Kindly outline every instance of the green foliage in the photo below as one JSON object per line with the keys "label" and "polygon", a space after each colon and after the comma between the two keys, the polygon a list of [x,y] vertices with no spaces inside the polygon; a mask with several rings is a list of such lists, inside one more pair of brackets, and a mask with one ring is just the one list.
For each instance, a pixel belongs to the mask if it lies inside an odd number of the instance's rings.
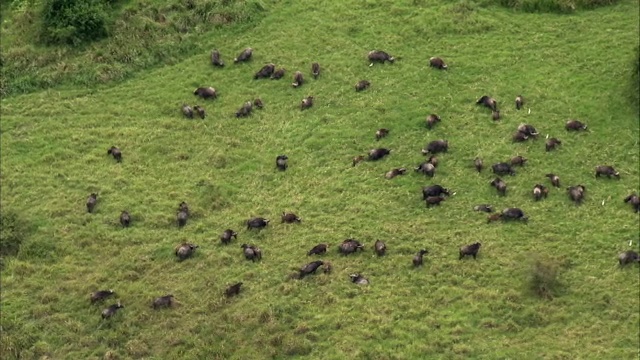
{"label": "green foliage", "polygon": [[616,4],[620,0],[496,0],[502,6],[525,12],[554,13],[571,13],[579,9],[590,9],[598,7]]}
{"label": "green foliage", "polygon": [[82,43],[98,40],[107,36],[107,22],[108,16],[106,6],[104,0],[45,0],[43,6],[42,13],[42,27],[40,35],[42,41],[47,44],[61,44],[78,45]]}
{"label": "green foliage", "polygon": [[631,91],[631,98],[635,105],[636,109],[640,109],[640,46],[636,46],[635,55],[631,67],[631,77],[630,75],[631,83],[630,87]]}
{"label": "green foliage", "polygon": [[[207,38],[202,35],[206,33],[216,34],[218,29],[236,24],[233,31],[240,31],[254,25],[266,12],[265,6],[259,1],[186,0],[182,2],[163,0],[148,2],[132,2],[121,5],[122,9],[110,10],[114,3],[106,4],[98,0],[85,1],[67,0],[47,0],[48,11],[42,16],[50,20],[41,23],[39,11],[32,7],[16,4],[13,12],[9,14],[12,20],[3,23],[2,57],[4,66],[0,79],[0,96],[7,96],[40,90],[63,84],[82,86],[89,86],[123,80],[143,69],[172,64],[203,50]],[[41,48],[34,45],[40,35],[47,42],[79,43],[88,40],[103,39],[92,43],[85,42],[82,47],[61,46]],[[77,11],[54,12],[52,5],[60,3],[78,6]]]}
{"label": "green foliage", "polygon": [[[320,2],[264,1],[269,11],[246,8],[260,17],[236,26],[204,24],[193,11],[200,5],[149,0],[124,4],[118,16],[134,35],[107,38],[80,59],[56,48],[43,52],[17,46],[4,65],[32,68],[34,83],[44,78],[54,85],[66,67],[74,83],[31,94],[2,98],[2,149],[0,198],[35,229],[2,272],[2,327],[0,348],[7,359],[282,359],[302,354],[311,359],[561,359],[588,358],[627,359],[637,357],[640,289],[636,266],[619,270],[616,254],[638,244],[638,215],[621,200],[639,185],[639,120],[622,94],[629,79],[631,44],[638,39],[638,2],[565,16],[515,13],[509,9],[477,7],[468,1],[354,0]],[[448,138],[450,151],[440,155],[434,179],[412,171],[387,181],[383,174],[395,167],[412,168],[426,159],[419,151],[426,141]],[[482,157],[486,166],[522,154],[529,162],[506,179],[509,189],[504,198],[488,185],[495,174],[473,170],[473,158]],[[561,283],[553,288],[554,301],[543,301],[530,293],[531,253],[552,264]],[[487,214],[472,211],[473,206],[486,203],[498,210],[516,205],[524,210],[530,222],[486,222]],[[80,75],[91,71],[112,79],[127,77],[130,68],[143,69],[150,53],[162,56],[161,66],[141,72],[127,81],[84,85]],[[425,208],[420,187],[437,183],[453,191],[439,207]],[[316,258],[332,262],[332,274],[319,273],[298,281],[287,276]],[[548,198],[535,202],[530,194],[535,183],[550,184],[544,175],[551,171],[562,177],[563,189],[550,187]],[[515,145],[509,138],[520,123],[532,123],[542,137]],[[377,146],[393,149],[386,159],[351,166],[351,159]],[[288,71],[282,80],[253,80],[253,74],[270,61]],[[370,66],[365,54],[376,47],[398,56],[396,63]],[[365,251],[341,257],[335,246],[349,236],[364,242]],[[483,93],[497,98],[503,119],[491,121],[491,112],[474,103]],[[183,240],[200,245],[193,258],[178,263],[172,250]],[[239,120],[233,114],[246,101],[258,97],[266,106]],[[182,103],[204,106],[207,119],[185,119],[179,110]],[[593,167],[611,163],[622,175],[620,179],[594,178]],[[583,205],[575,206],[564,187],[579,184],[588,188]],[[181,201],[188,202],[192,216],[184,228],[176,227],[176,208]],[[251,216],[265,216],[272,221],[263,231],[248,231],[243,222]],[[197,86],[214,86],[221,93],[216,100],[201,100],[191,93]],[[243,258],[241,243],[260,246],[264,259],[254,263]],[[152,299],[170,293],[176,296],[176,308],[153,310]],[[478,258],[457,259],[460,245],[482,242]],[[114,289],[117,295],[99,304],[89,304],[89,293],[99,289]],[[563,124],[572,117],[587,122],[590,132],[566,132]],[[100,311],[120,299],[124,306],[113,319],[102,321]],[[255,48],[251,62],[233,65],[232,59],[247,45]],[[429,69],[428,57],[441,55],[449,65],[449,71]],[[210,65],[210,50],[217,47],[228,65],[218,69]],[[224,288],[239,281],[245,282],[239,297],[224,298]],[[304,220],[299,224],[280,224],[282,211],[296,212]],[[421,247],[430,250],[421,269],[412,267],[412,258]],[[317,243],[330,243],[328,254],[307,257],[306,252]],[[556,152],[543,151],[546,134],[564,142]],[[377,238],[388,243],[387,256],[377,258],[371,248]],[[227,246],[220,244],[219,235],[229,227],[239,235]],[[291,87],[291,76],[300,69],[308,80],[300,89]],[[88,214],[84,203],[91,192],[99,193],[95,213]],[[348,279],[356,271],[370,279],[370,286],[355,286]],[[284,173],[275,169],[275,156],[287,154],[290,166]],[[122,228],[117,219],[123,209],[132,213],[132,227]],[[121,164],[105,153],[114,144],[124,151]],[[432,112],[443,120],[430,131],[423,121]],[[352,85],[364,78],[372,83],[368,90],[356,93]],[[315,106],[301,112],[300,99],[315,95]],[[323,67],[319,79],[312,79],[309,68],[315,60]],[[524,110],[516,110],[513,101],[517,93],[525,96]],[[390,128],[389,136],[376,141],[373,133],[380,128]],[[191,15],[191,26],[176,20]]]}
{"label": "green foliage", "polygon": [[24,224],[15,213],[3,209],[0,215],[0,258],[17,254],[26,237],[26,229]]}
{"label": "green foliage", "polygon": [[561,284],[558,278],[560,271],[560,264],[555,260],[551,258],[545,258],[539,257],[533,261],[530,277],[529,284],[530,289],[538,296],[545,299],[553,299],[558,294]]}

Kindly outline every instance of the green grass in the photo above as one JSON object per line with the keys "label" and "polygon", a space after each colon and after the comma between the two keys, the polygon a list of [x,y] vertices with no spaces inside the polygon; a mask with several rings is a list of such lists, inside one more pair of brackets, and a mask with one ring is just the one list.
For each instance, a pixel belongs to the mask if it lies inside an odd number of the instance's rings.
{"label": "green grass", "polygon": [[[235,25],[192,36],[199,50],[163,67],[149,66],[121,81],[89,86],[66,85],[2,99],[1,146],[2,211],[15,214],[27,233],[16,256],[5,257],[2,273],[2,358],[106,359],[252,359],[289,357],[375,359],[474,358],[497,359],[633,359],[638,357],[640,291],[637,265],[618,270],[616,253],[639,245],[639,219],[621,199],[639,187],[639,118],[627,95],[638,34],[638,3],[629,1],[572,15],[526,14],[464,1],[351,1],[306,3],[291,1],[269,2],[264,19],[252,25]],[[393,167],[413,167],[423,160],[420,150],[427,140],[448,138],[451,152],[442,155],[433,181],[411,173],[386,181],[382,175]],[[515,177],[506,177],[510,193],[501,199],[488,184],[491,173],[476,174],[471,162],[478,155],[489,165],[518,154],[530,159]],[[564,189],[551,189],[549,198],[535,204],[529,192],[549,172],[558,173],[564,185],[584,184],[588,190],[583,206],[572,205]],[[322,241],[333,245],[323,258],[333,263],[334,272],[291,281],[289,275],[309,260],[306,251]],[[530,216],[529,224],[486,224],[486,216],[470,209],[479,203],[520,207]],[[523,121],[564,142],[557,152],[545,153],[543,139],[512,145],[510,135]],[[534,268],[542,263],[556,273],[553,299],[540,299],[531,288]],[[437,182],[457,192],[439,207],[427,209],[421,199],[421,186]],[[252,80],[253,73],[268,61],[287,68],[287,76],[280,81]],[[351,166],[351,158],[379,145],[394,151],[382,161]],[[504,119],[496,123],[474,101],[485,93],[498,99]],[[349,236],[365,242],[365,251],[349,257],[338,256],[336,245]],[[402,58],[395,63],[369,67],[365,54],[376,47]],[[260,96],[266,107],[243,120],[232,116],[244,101]],[[185,120],[179,111],[182,102],[205,104],[207,120]],[[176,263],[172,248],[186,240],[201,245],[193,258]],[[621,180],[594,179],[593,167],[604,163],[614,165],[622,174]],[[150,301],[169,292],[181,303],[174,309],[152,311]],[[242,223],[251,216],[269,217],[273,223],[262,232],[247,232]],[[175,226],[175,208],[184,199],[194,214],[184,229]],[[251,263],[242,258],[241,243],[257,244],[263,251],[263,262]],[[191,93],[196,86],[215,86],[221,95],[215,101],[198,101]],[[89,306],[89,292],[112,288],[119,294],[102,305]],[[458,260],[458,246],[482,241],[479,259]],[[566,133],[563,125],[568,118],[580,118],[589,125],[590,133]],[[119,298],[126,308],[104,323],[99,311]],[[232,58],[247,45],[255,49],[253,62],[233,66]],[[450,63],[448,73],[427,68],[427,59],[437,54]],[[245,283],[241,296],[227,301],[221,294],[227,286],[238,281]],[[228,64],[224,69],[211,68],[208,51],[216,46]],[[238,240],[223,247],[217,238],[226,227],[239,231]],[[431,250],[422,269],[411,268],[412,256],[423,247]],[[279,224],[281,211],[293,211],[303,218],[302,224]],[[303,70],[309,82],[296,90],[289,85],[294,70]],[[372,281],[366,288],[349,283],[348,274],[360,271]],[[371,247],[377,238],[388,242],[388,256],[375,258]],[[99,192],[97,212],[87,215],[84,202],[91,192]],[[285,173],[274,170],[277,154],[288,154],[291,166]],[[126,208],[133,216],[132,228],[120,229],[117,216]],[[423,119],[432,111],[444,119],[432,130],[425,129]],[[121,147],[124,161],[118,165],[105,152],[112,144]],[[315,107],[301,112],[298,103],[306,95],[315,95]],[[324,68],[319,80],[312,80],[309,65],[316,60]],[[370,89],[357,94],[352,87],[361,78],[372,82]],[[391,129],[390,136],[376,143],[373,135],[380,126]],[[526,98],[525,110],[516,111],[512,100],[520,93]]]}

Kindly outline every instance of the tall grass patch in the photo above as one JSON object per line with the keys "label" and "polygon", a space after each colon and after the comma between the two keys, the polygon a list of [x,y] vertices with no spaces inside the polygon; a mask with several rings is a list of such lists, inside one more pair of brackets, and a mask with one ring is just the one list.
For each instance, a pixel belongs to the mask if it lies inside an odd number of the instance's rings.
{"label": "tall grass patch", "polygon": [[591,9],[604,6],[616,4],[619,0],[496,0],[499,5],[521,11],[535,13],[571,13],[580,9]]}

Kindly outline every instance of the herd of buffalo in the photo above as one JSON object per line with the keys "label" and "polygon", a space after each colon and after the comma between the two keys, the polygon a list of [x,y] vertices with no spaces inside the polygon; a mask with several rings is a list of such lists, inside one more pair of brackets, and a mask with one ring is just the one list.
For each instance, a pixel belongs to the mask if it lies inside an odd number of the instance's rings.
{"label": "herd of buffalo", "polygon": [[[428,159],[413,169],[429,177],[434,177],[438,164],[437,154],[447,152],[449,147],[448,140],[440,139],[429,142],[421,151]],[[502,197],[507,194],[507,183],[500,176],[516,175],[516,167],[525,165],[527,159],[521,156],[514,156],[510,161],[493,164],[490,169],[496,176],[490,183]],[[490,204],[478,204],[472,210],[488,213],[488,222],[518,220],[526,223],[529,219],[520,208],[508,208],[496,213]],[[427,207],[438,205],[451,195],[447,188],[436,184],[422,188],[422,195]],[[330,273],[332,269],[331,262],[316,260],[301,267],[293,277],[301,279],[316,272],[320,267],[324,273]],[[266,79],[278,80],[285,76],[286,70],[271,63],[264,66],[254,75],[254,79]],[[539,133],[531,124],[520,124],[511,137],[515,143],[537,138]],[[353,157],[352,167],[363,161],[377,161],[391,154],[392,150],[380,147],[370,150],[368,154]],[[484,94],[475,103],[491,110],[493,121],[500,121],[500,112],[497,100]],[[199,245],[184,242],[178,245],[174,252],[179,262],[193,256]],[[338,252],[345,255],[364,250],[364,245],[351,237],[338,245]],[[246,101],[235,114],[237,118],[250,116],[254,107],[263,109],[263,102],[259,97],[251,101]],[[260,261],[263,253],[259,247],[243,243],[240,247],[245,258],[251,261]],[[374,50],[367,54],[371,66],[375,63],[395,62],[396,58],[383,51]],[[577,204],[581,204],[586,192],[585,185],[567,186],[568,197]],[[595,166],[594,177],[620,178],[619,172],[609,165]],[[191,106],[183,103],[181,111],[187,118],[192,119],[195,112],[201,119],[205,118],[205,108],[199,105]],[[185,226],[189,218],[189,208],[186,202],[182,202],[177,209],[176,221],[179,228]],[[482,244],[477,242],[459,248],[459,259],[469,256],[476,258]],[[204,100],[217,99],[217,90],[212,87],[200,87],[194,90],[193,94]],[[246,221],[247,230],[259,230],[268,226],[271,220],[261,217],[254,217]],[[640,256],[635,251],[629,250],[619,254],[618,258],[620,266],[640,261]],[[169,307],[174,303],[174,296],[170,294],[154,299],[151,303],[152,308]],[[549,190],[545,185],[539,183],[534,185],[531,192],[533,199],[537,201],[547,197]],[[92,304],[116,294],[113,290],[101,290],[92,293],[90,299]],[[587,131],[587,125],[578,120],[569,120],[565,125],[566,131]],[[237,238],[238,232],[227,228],[220,236],[221,243],[227,245]],[[640,212],[640,197],[634,193],[624,198],[624,202],[630,204],[635,212]],[[307,256],[324,255],[330,245],[323,243],[316,245],[307,252]],[[102,318],[107,319],[124,306],[118,301],[102,311]],[[246,48],[234,60],[235,64],[252,60],[253,48]],[[228,297],[239,295],[243,282],[238,282],[226,288],[224,295]],[[448,66],[441,58],[431,57],[428,66],[441,70],[448,70]],[[281,223],[299,223],[303,220],[295,214],[283,212],[281,216]],[[211,59],[212,66],[222,68],[225,64],[218,50],[212,50]],[[291,87],[298,88],[304,85],[305,79],[302,71],[295,71]],[[288,168],[287,155],[278,155],[275,162],[277,170],[284,171]],[[415,267],[423,265],[423,256],[429,253],[427,249],[420,249],[411,261]],[[563,143],[557,138],[547,138],[545,145],[545,151],[552,151]],[[350,274],[350,280],[357,285],[369,284],[369,280],[360,273]],[[387,245],[378,239],[373,245],[374,252],[379,256],[385,256]],[[430,129],[437,125],[442,119],[436,114],[429,114],[426,118],[426,127]],[[86,203],[87,211],[92,214],[97,204],[97,194],[92,193]],[[387,179],[406,174],[407,168],[395,168],[384,174]],[[120,224],[125,228],[131,226],[131,216],[126,210],[120,214]],[[118,162],[122,162],[122,151],[113,145],[107,152]],[[307,96],[300,103],[301,111],[313,106],[314,96]],[[560,178],[553,173],[545,174],[552,186],[560,188]],[[355,91],[365,91],[371,84],[367,79],[356,82]],[[312,78],[316,79],[320,76],[321,70],[319,63],[313,63],[311,67]],[[483,159],[477,158],[472,161],[477,172],[482,172],[484,168]],[[375,132],[375,139],[380,140],[387,136],[391,130],[380,129]],[[516,110],[522,110],[525,99],[519,94],[515,99]]]}

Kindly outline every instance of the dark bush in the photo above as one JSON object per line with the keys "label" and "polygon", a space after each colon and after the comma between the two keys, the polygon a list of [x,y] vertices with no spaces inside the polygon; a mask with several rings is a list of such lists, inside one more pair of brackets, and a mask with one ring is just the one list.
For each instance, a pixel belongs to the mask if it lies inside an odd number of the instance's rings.
{"label": "dark bush", "polygon": [[82,43],[89,42],[103,38],[107,36],[107,20],[106,3],[102,0],[45,0],[42,12],[42,19],[41,40],[47,44],[65,44],[78,45]]}
{"label": "dark bush", "polygon": [[24,225],[15,213],[2,211],[0,214],[0,257],[3,257],[17,254],[26,236],[26,230]]}
{"label": "dark bush", "polygon": [[636,47],[635,57],[632,64],[631,85],[631,92],[632,100],[636,108],[640,108],[640,46]]}
{"label": "dark bush", "polygon": [[561,264],[552,259],[542,258],[536,258],[534,261],[530,276],[529,283],[530,289],[538,296],[545,299],[552,299],[558,295],[560,284],[558,280],[558,276],[561,269]]}
{"label": "dark bush", "polygon": [[570,13],[578,9],[590,9],[617,3],[620,0],[496,0],[502,6],[526,12],[555,13]]}

